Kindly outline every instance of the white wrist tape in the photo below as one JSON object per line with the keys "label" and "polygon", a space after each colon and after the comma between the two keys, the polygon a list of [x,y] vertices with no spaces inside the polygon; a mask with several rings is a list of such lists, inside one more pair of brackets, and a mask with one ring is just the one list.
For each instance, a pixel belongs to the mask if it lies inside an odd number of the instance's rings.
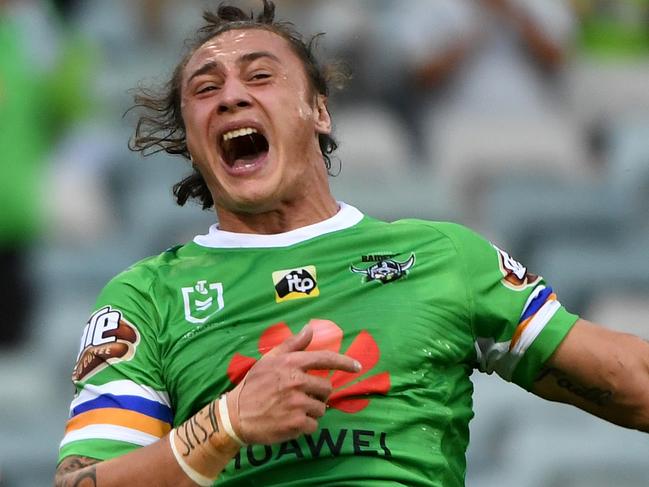
{"label": "white wrist tape", "polygon": [[187,464],[177,450],[175,443],[175,429],[172,429],[169,436],[169,439],[172,451],[177,462],[185,474],[195,483],[202,487],[211,487],[217,478],[211,479],[203,475],[195,470]]}
{"label": "white wrist tape", "polygon": [[219,399],[219,413],[221,418],[221,422],[224,429],[227,434],[237,443],[241,446],[246,446],[245,442],[243,442],[235,432],[230,419],[229,412],[226,395],[224,393]]}

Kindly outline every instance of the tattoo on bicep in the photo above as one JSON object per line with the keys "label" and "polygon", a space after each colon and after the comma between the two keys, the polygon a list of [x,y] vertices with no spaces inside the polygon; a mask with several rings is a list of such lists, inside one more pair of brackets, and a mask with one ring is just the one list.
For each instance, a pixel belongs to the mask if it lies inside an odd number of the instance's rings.
{"label": "tattoo on bicep", "polygon": [[99,460],[87,457],[74,456],[64,459],[56,470],[55,487],[97,487],[96,468],[96,464],[100,462]]}
{"label": "tattoo on bicep", "polygon": [[600,406],[606,406],[611,402],[613,395],[612,391],[602,389],[595,387],[588,387],[576,382],[567,374],[558,369],[550,367],[546,367],[541,372],[535,381],[539,382],[547,377],[551,377],[559,387],[583,399]]}
{"label": "tattoo on bicep", "polygon": [[198,447],[208,442],[213,435],[219,432],[219,429],[216,417],[216,407],[217,402],[213,401],[205,408],[179,426],[176,430],[176,436],[183,445],[185,449],[180,452],[182,456],[187,457]]}

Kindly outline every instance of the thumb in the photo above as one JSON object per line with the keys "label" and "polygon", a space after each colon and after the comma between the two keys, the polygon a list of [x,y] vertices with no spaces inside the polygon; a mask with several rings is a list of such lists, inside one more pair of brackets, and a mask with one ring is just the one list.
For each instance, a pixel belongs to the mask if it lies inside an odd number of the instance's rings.
{"label": "thumb", "polygon": [[309,344],[313,337],[313,328],[308,324],[306,324],[299,333],[288,338],[279,345],[267,353],[266,356],[274,356],[286,353],[304,350]]}

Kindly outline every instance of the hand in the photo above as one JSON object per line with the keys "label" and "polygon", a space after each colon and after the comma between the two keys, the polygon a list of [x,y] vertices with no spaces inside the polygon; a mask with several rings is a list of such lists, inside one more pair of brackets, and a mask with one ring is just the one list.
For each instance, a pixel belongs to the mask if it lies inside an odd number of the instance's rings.
{"label": "hand", "polygon": [[318,426],[317,419],[324,415],[328,398],[333,390],[329,379],[308,374],[308,370],[340,370],[350,372],[358,372],[362,366],[356,361],[343,355],[330,351],[304,351],[313,338],[313,329],[307,324],[300,333],[289,338],[261,358],[251,369],[240,384],[226,396],[232,424],[235,431],[244,442],[251,444],[270,444],[284,441],[315,432]]}

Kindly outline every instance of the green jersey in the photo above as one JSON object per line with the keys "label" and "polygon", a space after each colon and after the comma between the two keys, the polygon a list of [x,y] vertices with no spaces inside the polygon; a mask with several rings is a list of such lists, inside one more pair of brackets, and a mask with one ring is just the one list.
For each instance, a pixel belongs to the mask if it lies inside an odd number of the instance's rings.
{"label": "green jersey", "polygon": [[474,369],[497,373],[529,390],[545,361],[552,354],[577,319],[560,306],[551,288],[504,252],[460,225],[411,220],[386,223],[362,215],[353,207],[342,204],[339,213],[329,220],[279,235],[241,235],[212,229],[192,242],[136,264],[107,284],[85,329],[73,378],[77,389],[59,456],[80,455],[107,460],[158,440],[219,395],[233,388],[263,355],[314,319],[314,337],[307,350],[333,350],[357,359],[364,366],[359,373],[317,372],[329,377],[334,389],[316,433],[279,444],[247,446],[232,460],[215,485],[350,486],[362,485],[463,486],[472,406],[472,384],[469,377]]}

